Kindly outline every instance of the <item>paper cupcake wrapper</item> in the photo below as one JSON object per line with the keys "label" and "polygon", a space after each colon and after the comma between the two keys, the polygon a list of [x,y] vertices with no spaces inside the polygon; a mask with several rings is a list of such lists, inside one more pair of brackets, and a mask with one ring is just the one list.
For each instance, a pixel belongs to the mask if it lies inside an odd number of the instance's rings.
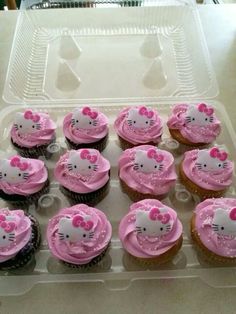
{"label": "paper cupcake wrapper", "polygon": [[32,147],[33,148],[25,148],[20,146],[12,141],[12,139],[11,138],[11,142],[13,146],[22,157],[29,158],[37,158],[40,156],[45,156],[46,159],[50,159],[52,155],[52,153],[48,152],[47,148],[50,144],[55,143],[56,139],[56,137],[54,137],[49,143],[44,145]]}
{"label": "paper cupcake wrapper", "polygon": [[158,143],[155,143],[151,141],[146,143],[133,144],[129,142],[122,138],[123,137],[118,136],[121,149],[124,150],[138,146],[143,145],[147,145],[158,146]]}
{"label": "paper cupcake wrapper", "polygon": [[66,137],[66,142],[69,149],[73,149],[76,150],[84,148],[87,148],[96,149],[100,152],[102,152],[105,148],[107,144],[108,140],[108,133],[104,138],[100,139],[100,140],[93,143],[87,143],[77,144],[73,142],[67,138]]}
{"label": "paper cupcake wrapper", "polygon": [[0,263],[0,269],[3,270],[9,270],[19,268],[25,266],[31,260],[35,253],[38,249],[40,245],[41,241],[40,227],[38,222],[35,217],[31,216],[33,215],[26,214],[30,219],[32,223],[32,232],[30,241],[12,258],[10,260]]}
{"label": "paper cupcake wrapper", "polygon": [[187,146],[194,148],[196,148],[209,145],[211,143],[193,143],[191,142],[187,139],[182,136],[181,132],[177,129],[169,129],[169,130],[171,137],[180,143]]}

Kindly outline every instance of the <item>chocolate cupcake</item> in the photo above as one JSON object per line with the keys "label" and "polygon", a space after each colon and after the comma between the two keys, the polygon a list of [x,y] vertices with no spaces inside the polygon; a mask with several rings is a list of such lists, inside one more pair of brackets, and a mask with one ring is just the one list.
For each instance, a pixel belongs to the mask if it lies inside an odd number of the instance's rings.
{"label": "chocolate cupcake", "polygon": [[0,270],[6,270],[15,269],[23,266],[27,264],[32,258],[39,247],[41,238],[39,225],[37,221],[33,216],[26,214],[21,210],[16,210],[0,209]]}
{"label": "chocolate cupcake", "polygon": [[32,112],[31,110],[27,110],[23,113],[17,112],[15,116],[14,123],[11,129],[10,136],[11,134],[11,141],[13,146],[21,156],[28,158],[36,158],[40,156],[44,156],[49,159],[51,155],[47,150],[48,145],[54,142],[56,137],[55,132],[56,126],[54,122],[50,118],[48,114],[39,112]]}
{"label": "chocolate cupcake", "polygon": [[87,106],[85,107],[76,109],[72,112],[66,115],[63,122],[63,130],[66,140],[69,149],[77,150],[83,148],[91,148],[96,149],[100,151],[104,150],[107,144],[108,136],[108,120],[106,116],[102,113],[97,110],[91,108]]}
{"label": "chocolate cupcake", "polygon": [[5,159],[0,161],[0,197],[6,201],[21,208],[37,202],[41,195],[48,193],[49,187],[48,172],[43,161],[34,159],[29,159],[18,156],[14,156],[9,159]]}
{"label": "chocolate cupcake", "polygon": [[62,156],[57,163],[55,169],[54,174],[60,185],[61,192],[70,200],[71,204],[85,203],[86,204],[93,205],[101,201],[107,194],[109,187],[110,167],[110,163],[100,154],[98,150],[92,149],[82,149],[75,151],[76,150],[69,151]]}

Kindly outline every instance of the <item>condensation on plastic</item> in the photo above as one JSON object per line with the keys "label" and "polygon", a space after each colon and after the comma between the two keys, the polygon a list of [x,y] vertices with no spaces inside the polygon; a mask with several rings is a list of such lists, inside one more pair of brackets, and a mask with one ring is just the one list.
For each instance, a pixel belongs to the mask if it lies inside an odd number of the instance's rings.
{"label": "condensation on plastic", "polygon": [[57,10],[57,19],[55,19],[55,12],[51,10],[44,11],[42,16],[42,10],[27,10],[20,13],[15,34],[3,96],[6,102],[13,104],[30,104],[30,106],[43,102],[58,103],[110,103],[114,102],[127,103],[140,101],[147,102],[182,100],[192,100],[198,98],[210,98],[216,96],[218,91],[216,80],[211,65],[196,6],[184,5],[180,6],[169,6],[91,10],[93,9],[77,9],[69,10],[65,13],[61,10]]}
{"label": "condensation on plastic", "polygon": [[[57,157],[45,161],[48,168],[51,187],[49,194],[44,195],[38,200],[38,204],[29,207],[29,212],[35,216],[40,223],[43,241],[40,250],[30,264],[23,268],[8,272],[4,271],[0,272],[0,295],[15,295],[24,293],[37,283],[54,282],[103,282],[108,289],[114,290],[127,289],[133,281],[144,279],[161,279],[198,277],[208,284],[214,287],[236,287],[236,275],[234,267],[212,267],[205,262],[203,257],[196,252],[190,237],[190,219],[194,209],[199,200],[197,196],[190,194],[181,183],[177,182],[175,188],[163,202],[171,207],[175,208],[184,227],[184,239],[182,248],[172,262],[161,266],[142,266],[138,264],[123,251],[118,235],[118,226],[121,219],[128,211],[131,202],[127,196],[121,191],[117,174],[117,164],[121,151],[118,140],[113,128],[113,123],[118,113],[124,106],[116,104],[107,104],[98,108],[108,116],[110,125],[109,130],[109,144],[102,154],[111,162],[111,187],[110,192],[103,201],[96,206],[107,215],[112,224],[113,232],[110,250],[103,260],[96,266],[86,271],[81,271],[68,268],[53,257],[48,249],[45,236],[48,220],[62,208],[70,205],[60,192],[53,174],[55,163],[59,157],[57,150],[55,153]],[[226,147],[231,157],[236,156],[235,135],[232,126],[223,106],[219,102],[211,101],[215,107],[217,116],[221,117],[222,125],[222,132],[214,145],[221,147]],[[18,105],[7,107],[1,111],[0,122],[0,128],[1,148],[9,154],[15,154],[9,140],[9,133],[15,112],[24,110],[25,106]],[[49,113],[58,126],[56,141],[63,147],[65,142],[62,131],[63,117],[75,108],[75,104],[66,106],[59,105],[44,105],[36,106],[35,110]],[[168,144],[171,140],[165,123],[163,137],[160,147],[171,151],[175,158],[176,166],[181,161],[183,151]],[[152,107],[156,108],[165,122],[171,110],[171,103],[159,103],[155,105],[147,103]],[[233,184],[227,193],[227,197],[235,197],[236,181],[235,173]],[[7,207],[6,203],[0,200],[0,207]],[[64,152],[65,148],[61,148],[60,155]]]}

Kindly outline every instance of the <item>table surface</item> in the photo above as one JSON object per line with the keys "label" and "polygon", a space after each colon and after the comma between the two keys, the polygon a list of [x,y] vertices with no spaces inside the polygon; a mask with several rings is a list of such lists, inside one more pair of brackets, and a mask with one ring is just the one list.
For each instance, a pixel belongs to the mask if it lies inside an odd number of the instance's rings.
{"label": "table surface", "polygon": [[[44,306],[46,314],[55,313],[92,313],[101,314],[110,313],[114,314],[127,313],[189,313],[193,314],[198,313],[224,313],[231,314],[235,313],[236,300],[235,295],[236,289],[213,288],[207,285],[199,279],[178,279],[174,280],[154,280],[133,282],[129,289],[124,291],[109,291],[101,283],[74,284],[39,284],[23,296],[0,297],[0,314],[25,313],[41,313]],[[236,111],[235,107],[236,89],[236,5],[207,5],[199,7],[200,14],[213,65],[217,78],[220,92],[217,99],[223,102],[236,131]],[[12,12],[0,12],[0,94],[2,94],[6,73],[8,61],[18,11]]]}

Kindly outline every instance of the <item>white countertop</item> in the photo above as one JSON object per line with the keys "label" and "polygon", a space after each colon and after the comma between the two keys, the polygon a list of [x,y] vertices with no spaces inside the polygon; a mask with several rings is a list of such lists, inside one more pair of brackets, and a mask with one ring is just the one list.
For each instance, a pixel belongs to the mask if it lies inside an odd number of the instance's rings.
{"label": "white countertop", "polygon": [[[0,297],[0,313],[4,314],[19,313],[40,313],[44,310],[46,314],[55,313],[110,313],[114,314],[129,313],[189,313],[193,314],[198,313],[224,313],[231,314],[235,313],[236,301],[235,297],[236,289],[214,288],[207,285],[200,279],[182,279],[137,281],[132,283],[128,290],[120,291],[111,291],[105,288],[103,284],[98,283],[74,284],[40,284],[24,295],[11,297]],[[217,97],[224,105],[236,130],[236,111],[235,107],[236,91],[236,5],[210,5],[199,7],[200,14],[213,65],[219,85],[220,95]],[[0,12],[0,94],[2,92],[14,30],[18,11]]]}

